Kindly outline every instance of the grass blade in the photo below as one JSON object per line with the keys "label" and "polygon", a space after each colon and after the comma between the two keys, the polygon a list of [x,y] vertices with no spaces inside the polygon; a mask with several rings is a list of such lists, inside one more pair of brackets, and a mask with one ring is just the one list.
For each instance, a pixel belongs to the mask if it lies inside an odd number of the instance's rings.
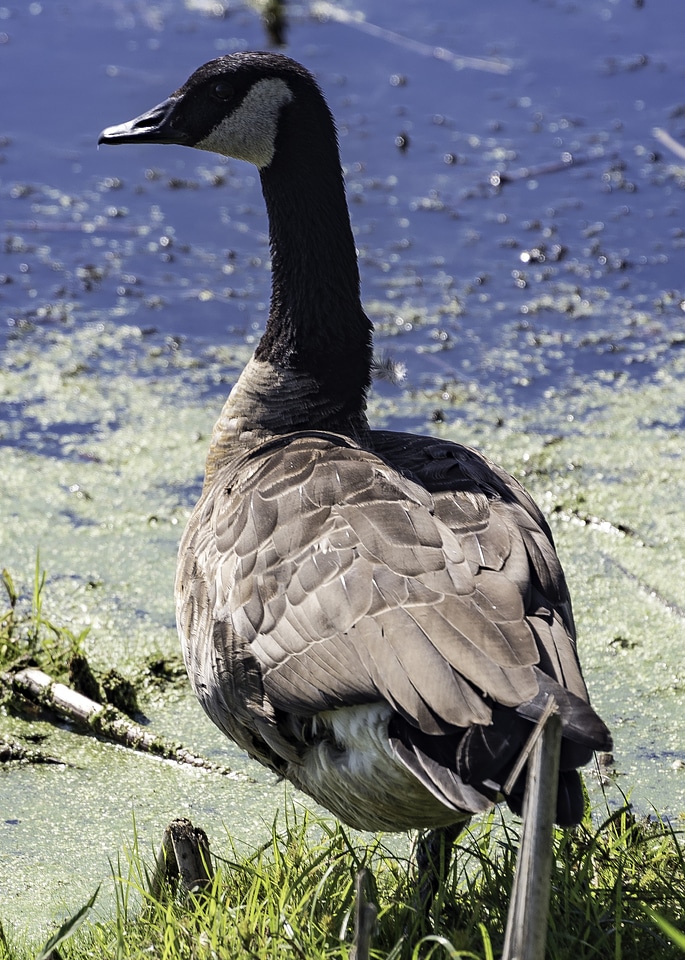
{"label": "grass blade", "polygon": [[78,929],[92,907],[99,892],[99,885],[95,892],[89,900],[71,917],[64,922],[57,931],[47,942],[43,948],[36,957],[36,960],[50,960],[54,951]]}
{"label": "grass blade", "polygon": [[645,911],[652,920],[681,952],[685,953],[685,934],[678,929],[663,917],[647,906],[643,905]]}

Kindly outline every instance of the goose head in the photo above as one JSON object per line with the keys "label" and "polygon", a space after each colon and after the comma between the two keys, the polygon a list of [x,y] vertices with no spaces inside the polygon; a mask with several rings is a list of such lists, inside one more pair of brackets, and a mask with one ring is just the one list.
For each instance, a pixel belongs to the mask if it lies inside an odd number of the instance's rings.
{"label": "goose head", "polygon": [[104,144],[148,143],[185,145],[254,163],[260,170],[270,165],[275,153],[281,112],[289,104],[304,100],[311,110],[312,104],[326,108],[318,86],[310,73],[295,61],[283,55],[257,52],[246,52],[219,57],[198,68],[182,86],[161,103],[132,120],[106,128],[101,134],[98,142]]}
{"label": "goose head", "polygon": [[[254,356],[256,360],[306,379],[308,424],[356,434],[365,428],[365,403],[371,368],[371,325],[361,306],[356,251],[348,213],[334,121],[316,80],[303,66],[282,54],[243,52],[217,58],[201,66],[166,100],[130,121],[104,129],[99,138],[100,144],[179,144],[250,162],[258,168],[268,214],[272,275],[272,294],[266,329]],[[298,422],[299,411],[292,405],[287,418],[291,427]],[[262,373],[261,382],[275,381]]]}

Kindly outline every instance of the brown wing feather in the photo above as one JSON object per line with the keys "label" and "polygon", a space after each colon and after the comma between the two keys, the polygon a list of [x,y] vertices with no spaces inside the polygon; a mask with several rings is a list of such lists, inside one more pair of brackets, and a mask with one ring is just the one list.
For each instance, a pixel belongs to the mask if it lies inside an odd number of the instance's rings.
{"label": "brown wing feather", "polygon": [[[538,507],[524,488],[501,468],[476,451],[454,443],[408,434],[374,431],[374,449],[406,475],[416,478],[436,499],[436,512],[458,535],[471,562],[485,568],[503,572],[505,577],[516,584],[525,606],[525,618],[533,632],[542,670],[583,699],[588,699],[576,652],[575,628],[569,592],[548,524]],[[470,518],[461,505],[477,490],[485,497],[485,507],[479,516]],[[499,578],[493,578],[492,596]]]}
{"label": "brown wing feather", "polygon": [[[234,739],[277,771],[292,746],[292,717],[306,718],[338,706],[387,701],[398,714],[394,742],[397,755],[424,781],[438,767],[458,769],[462,792],[471,766],[480,770],[489,751],[506,765],[521,745],[528,722],[538,716],[546,695],[561,685],[571,692],[562,702],[565,735],[585,746],[566,752],[570,766],[586,760],[590,748],[608,743],[606,729],[589,706],[575,650],[575,635],[568,593],[547,524],[532,500],[514,480],[471,449],[433,439],[377,431],[372,434],[374,453],[341,438],[311,433],[277,439],[222,470],[205,492],[182,542],[177,582],[179,618],[189,672],[207,711]],[[453,773],[435,778],[435,793],[442,795],[455,778]],[[522,721],[507,720],[507,709],[517,711]],[[476,725],[479,736],[463,736]]]}

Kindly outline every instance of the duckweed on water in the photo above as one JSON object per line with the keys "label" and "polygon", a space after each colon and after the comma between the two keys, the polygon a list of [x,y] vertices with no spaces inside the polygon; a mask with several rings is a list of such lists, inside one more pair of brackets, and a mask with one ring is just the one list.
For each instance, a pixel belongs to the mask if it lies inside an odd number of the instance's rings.
{"label": "duckweed on water", "polygon": [[[3,482],[0,491],[2,565],[10,571],[31,623],[31,575],[37,550],[49,575],[43,584],[41,617],[77,637],[91,665],[102,674],[113,667],[136,679],[149,661],[177,664],[178,649],[173,613],[173,575],[179,534],[199,489],[207,437],[241,356],[177,342],[173,347],[133,327],[75,325],[69,319],[14,339],[5,353],[1,402],[10,414],[3,423]],[[685,359],[675,354],[651,382],[600,385],[579,380],[563,394],[550,391],[544,402],[521,408],[504,404],[439,369],[422,383],[380,384],[372,400],[372,422],[441,435],[477,446],[524,480],[549,517],[574,597],[581,658],[595,705],[613,731],[617,749],[611,774],[642,814],[656,809],[675,823],[685,810],[685,679],[682,656],[685,645],[685,474],[680,431],[685,407]],[[0,883],[12,890],[9,918],[21,930],[28,903],[43,925],[89,897],[130,830],[132,808],[147,842],[155,843],[171,817],[186,814],[215,836],[224,822],[241,829],[240,840],[255,846],[283,797],[201,717],[191,695],[161,692],[150,677],[145,707],[155,732],[183,740],[191,750],[254,775],[258,784],[216,784],[210,775],[199,780],[97,743],[92,750],[67,731],[30,727],[50,739],[44,749],[72,765],[46,774],[24,768],[5,775],[3,799],[17,825],[6,828],[0,848]],[[60,830],[66,854],[47,864],[44,854],[53,830]],[[0,714],[0,735],[20,741],[24,730],[16,719]],[[62,800],[77,795],[84,827],[77,830]],[[587,782],[595,804],[601,801],[597,778],[591,774]]]}
{"label": "duckweed on water", "polygon": [[[648,17],[639,2],[614,5],[600,21],[592,4],[536,6],[504,4],[461,23],[447,3],[393,6],[393,28],[433,49],[499,44],[517,67],[493,88],[483,72],[464,94],[464,73],[445,75],[435,58],[409,59],[398,98],[382,77],[396,77],[397,48],[378,38],[360,60],[358,26],[334,27],[329,18],[299,17],[296,39],[322,77],[343,130],[367,299],[383,339],[411,371],[415,351],[424,350],[421,378],[400,391],[382,385],[373,402],[372,421],[471,442],[524,479],[549,515],[573,592],[581,656],[596,705],[617,739],[614,775],[643,813],[654,805],[676,825],[685,805],[683,426],[685,367],[675,355],[682,343],[682,284],[682,160],[655,148],[651,128],[666,125],[678,136],[678,108],[671,105],[680,67],[672,42],[676,4],[667,18]],[[221,3],[147,4],[101,5],[97,15],[75,16],[69,5],[31,4],[31,16],[11,16],[3,25],[6,52],[27,82],[2,147],[7,218],[2,298],[17,334],[0,356],[0,566],[12,571],[25,615],[31,617],[32,571],[38,547],[46,570],[42,618],[80,637],[87,660],[102,672],[119,665],[135,677],[144,663],[177,664],[171,588],[177,539],[199,485],[207,435],[243,348],[194,348],[146,330],[163,317],[172,333],[217,331],[201,304],[208,291],[258,315],[269,275],[261,209],[247,178],[233,168],[183,166],[143,171],[138,160],[109,169],[91,147],[97,114],[79,111],[80,121],[44,107],[40,84],[33,83],[31,50],[59,58],[53,104],[71,104],[74,79],[55,36],[79,43],[79,77],[108,68],[104,92],[120,100],[139,84],[140,39],[152,32],[160,68],[223,40]],[[63,768],[16,767],[3,779],[0,868],[4,926],[45,923],[87,901],[129,832],[132,807],[142,836],[157,841],[167,819],[185,812],[216,835],[223,817],[237,830],[256,818],[257,795],[234,785],[230,791],[98,743],[97,752],[63,729],[49,731],[49,752],[69,759]],[[597,839],[583,863],[610,893],[568,902],[576,927],[573,956],[629,956],[634,930],[640,957],[673,956],[673,949],[620,889],[631,862],[641,865],[658,913],[660,892],[649,869],[657,865],[682,894],[677,852],[665,858],[656,837],[639,826]],[[156,926],[135,926],[131,887],[122,885],[116,923],[59,948],[64,956],[221,956],[218,890],[198,934],[191,914],[168,904],[154,911]],[[344,952],[333,935],[307,932],[302,917],[287,920],[297,938],[281,936],[280,917],[257,896],[261,873],[244,868],[245,885],[226,880],[248,922],[261,911],[276,931],[269,941],[235,948],[294,954],[311,941],[315,956]],[[198,719],[197,703],[157,687],[150,669],[151,723],[222,759],[231,748]],[[596,161],[561,175],[505,184],[521,164],[541,165],[557,154],[556,135],[568,150]],[[225,23],[251,47],[264,42],[239,4]],[[452,940],[484,957],[499,928],[484,915],[487,933]],[[0,712],[0,735],[48,737],[41,723],[23,725]],[[583,369],[607,386],[571,383],[563,396],[542,391]],[[410,129],[410,150],[394,165],[392,144],[400,129]],[[555,43],[562,59],[548,57],[548,43],[530,44],[531,26]],[[584,942],[586,923],[606,937],[595,953]],[[241,341],[241,312],[226,312],[237,324],[228,339]],[[269,813],[282,800],[261,783]],[[389,893],[380,924],[398,916]],[[639,385],[620,375],[634,371],[655,381]],[[504,174],[496,191],[487,177],[495,166]],[[513,388],[524,410],[501,402]],[[444,277],[430,261],[431,251],[444,257]],[[383,934],[375,941],[382,956],[392,936]],[[650,58],[634,57],[635,44],[650,48]],[[612,857],[640,849],[644,860]],[[349,891],[352,857],[340,886]],[[2,943],[0,956],[22,954]]]}

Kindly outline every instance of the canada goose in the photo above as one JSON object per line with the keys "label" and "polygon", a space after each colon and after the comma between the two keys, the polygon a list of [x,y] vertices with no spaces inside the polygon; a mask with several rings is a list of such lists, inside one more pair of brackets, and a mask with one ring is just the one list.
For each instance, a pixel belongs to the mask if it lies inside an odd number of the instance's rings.
{"label": "canada goose", "polygon": [[371,369],[372,327],[361,306],[358,267],[345,196],[334,122],[318,85],[305,68],[281,54],[246,52],[221,57],[204,64],[166,101],[132,121],[103,130],[99,143],[178,143],[252,162],[258,167],[268,214],[273,277],[270,310],[261,342],[228,396],[212,435],[202,493],[181,541],[176,582],[177,619],[187,670],[197,697],[215,724],[253,757],[300,788],[353,828],[393,831],[458,824],[503,800],[520,812],[524,779],[503,795],[503,785],[550,696],[556,698],[563,734],[556,820],[563,825],[579,822],[584,808],[578,768],[612,744],[607,728],[591,708],[578,661],[570,598],[548,524],[529,495],[514,478],[473,449],[446,440],[369,428],[365,411]]}

